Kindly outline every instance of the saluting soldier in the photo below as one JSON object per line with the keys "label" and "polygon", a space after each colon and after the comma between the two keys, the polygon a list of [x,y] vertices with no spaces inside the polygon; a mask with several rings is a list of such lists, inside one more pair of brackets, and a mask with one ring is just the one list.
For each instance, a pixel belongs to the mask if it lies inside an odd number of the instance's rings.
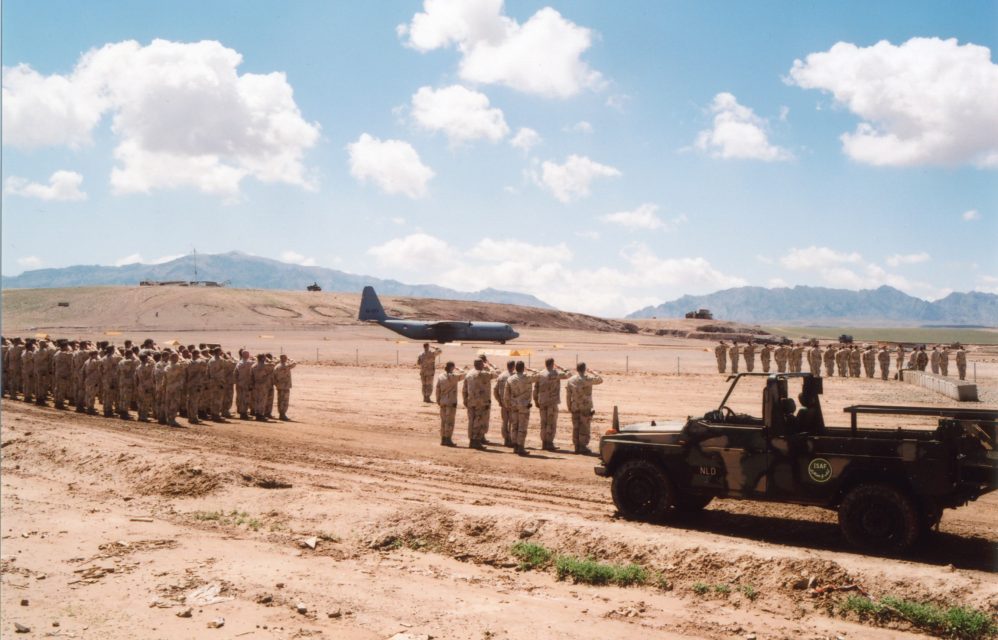
{"label": "saluting soldier", "polygon": [[935,345],[929,355],[930,357],[930,364],[931,370],[933,374],[938,374],[940,367],[940,354],[939,350],[938,345]]}
{"label": "saluting soldier", "polygon": [[770,362],[773,351],[773,347],[767,342],[760,350],[760,360],[763,372],[768,374],[770,371]]}
{"label": "saluting soldier", "polygon": [[503,445],[507,447],[513,447],[510,428],[511,418],[511,413],[503,398],[504,391],[507,380],[515,372],[515,361],[509,360],[506,364],[507,371],[499,375],[494,386],[494,396],[500,407],[501,413],[501,434],[503,438]]}
{"label": "saluting soldier", "polygon": [[525,365],[522,360],[516,362],[514,374],[508,379],[504,392],[504,402],[510,407],[512,414],[512,434],[514,445],[514,452],[518,455],[524,456],[528,455],[525,446],[525,442],[528,429],[531,404],[531,391],[532,385],[538,377],[534,372],[526,373]]}
{"label": "saluting soldier", "polygon": [[236,367],[235,373],[236,383],[236,405],[238,414],[242,420],[248,420],[250,410],[254,408],[252,398],[252,371],[254,364],[249,352],[244,349],[240,351],[240,360]]}
{"label": "saluting soldier", "polygon": [[755,364],[755,353],[756,347],[752,340],[750,339],[743,349],[742,352],[745,362],[745,368],[747,372],[753,372]]}
{"label": "saluting soldier", "polygon": [[603,382],[602,377],[594,372],[587,373],[585,362],[577,364],[577,374],[568,380],[566,384],[566,392],[568,409],[571,413],[573,426],[572,439],[574,450],[576,454],[588,455],[592,453],[588,447],[591,435],[591,422],[593,414],[592,387]]}
{"label": "saluting soldier", "polygon": [[457,394],[458,384],[466,375],[465,371],[455,371],[455,364],[449,361],[445,365],[443,372],[436,377],[435,386],[436,401],[439,407],[441,422],[441,445],[452,447],[456,446],[452,440],[455,423],[457,402]]}
{"label": "saluting soldier", "polygon": [[959,345],[956,352],[955,359],[958,371],[959,380],[966,380],[967,360],[967,354],[962,345]]}
{"label": "saluting soldier", "polygon": [[948,345],[943,347],[940,354],[940,359],[939,363],[940,371],[941,375],[948,376],[948,369],[950,353],[949,347]]}
{"label": "saluting soldier", "polygon": [[288,359],[287,355],[281,353],[279,362],[274,368],[273,373],[274,385],[277,391],[277,399],[279,419],[283,421],[289,421],[287,414],[292,386],[292,371],[297,365],[297,363]]}
{"label": "saluting soldier", "polygon": [[434,347],[431,349],[429,343],[423,343],[423,352],[417,357],[417,364],[420,369],[420,374],[423,398],[424,403],[428,403],[432,402],[430,395],[433,393],[436,359],[442,353],[441,349]]}
{"label": "saluting soldier", "polygon": [[463,402],[468,416],[468,426],[469,448],[483,449],[485,444],[485,436],[489,425],[491,398],[491,382],[496,376],[495,368],[489,367],[483,358],[476,358],[473,364],[474,369],[465,376],[462,391]]}
{"label": "saluting soldier", "polygon": [[891,357],[886,345],[882,345],[877,355],[881,373],[882,380],[888,380]]}
{"label": "saluting soldier", "polygon": [[273,368],[267,365],[265,354],[258,354],[256,363],[252,368],[252,382],[255,420],[263,422],[268,422],[268,399],[270,391],[273,389]]}
{"label": "saluting soldier", "polygon": [[728,348],[724,340],[720,340],[719,344],[715,348],[715,355],[719,374],[720,373],[725,373]]}
{"label": "saluting soldier", "polygon": [[553,357],[545,360],[545,369],[537,375],[533,395],[534,400],[539,408],[542,449],[546,451],[556,451],[554,441],[556,436],[558,412],[560,401],[561,381],[569,378],[571,374],[560,367],[556,367]]}

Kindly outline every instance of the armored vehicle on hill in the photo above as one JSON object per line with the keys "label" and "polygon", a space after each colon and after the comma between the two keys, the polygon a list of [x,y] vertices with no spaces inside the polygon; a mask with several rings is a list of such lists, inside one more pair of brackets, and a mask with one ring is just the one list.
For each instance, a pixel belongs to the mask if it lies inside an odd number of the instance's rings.
{"label": "armored vehicle on hill", "polygon": [[705,319],[709,320],[713,319],[713,314],[709,309],[705,309],[701,308],[701,309],[690,311],[685,314],[685,318],[690,319]]}
{"label": "armored vehicle on hill", "polygon": [[[620,514],[629,519],[662,520],[681,512],[701,510],[715,497],[814,505],[837,510],[841,530],[849,544],[881,552],[901,552],[913,546],[926,531],[938,523],[945,508],[955,508],[998,488],[998,452],[995,447],[998,410],[860,405],[845,408],[851,423],[845,427],[827,426],[821,409],[822,379],[808,374],[741,374],[731,377],[732,383],[718,408],[683,422],[650,422],[620,427],[616,416],[613,428],[602,438],[596,475],[612,478],[611,494]],[[733,411],[727,404],[740,381],[764,378],[761,418]],[[900,416],[908,422],[921,415],[939,419],[933,428],[859,428],[858,416],[873,414]],[[789,382],[801,383],[800,412],[788,392]]]}

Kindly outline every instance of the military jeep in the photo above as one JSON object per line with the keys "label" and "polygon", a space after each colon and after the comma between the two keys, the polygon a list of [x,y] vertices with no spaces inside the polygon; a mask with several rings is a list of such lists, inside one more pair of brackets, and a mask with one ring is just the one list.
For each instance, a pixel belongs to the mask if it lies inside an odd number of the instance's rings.
{"label": "military jeep", "polygon": [[[612,478],[611,493],[619,514],[628,519],[656,521],[703,509],[716,497],[813,505],[837,510],[841,531],[850,545],[891,554],[909,549],[940,520],[944,509],[958,507],[998,488],[998,453],[995,449],[998,410],[861,405],[847,407],[849,426],[826,426],[821,408],[822,378],[806,374],[775,374],[742,373],[731,377],[731,385],[717,409],[684,422],[652,422],[620,426],[615,412],[613,428],[602,438],[596,475]],[[735,412],[727,405],[737,385],[746,379],[764,377],[761,417]],[[866,414],[893,415],[911,423],[917,416],[939,418],[936,428],[859,428],[859,416]],[[800,409],[787,392],[790,380],[801,384]]]}

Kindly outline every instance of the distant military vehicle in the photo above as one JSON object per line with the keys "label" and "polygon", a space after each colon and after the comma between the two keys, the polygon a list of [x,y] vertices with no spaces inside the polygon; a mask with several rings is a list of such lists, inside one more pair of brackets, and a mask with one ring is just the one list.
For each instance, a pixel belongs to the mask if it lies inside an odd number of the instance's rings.
{"label": "distant military vehicle", "polygon": [[[718,408],[684,422],[641,423],[620,427],[615,413],[614,427],[602,438],[596,475],[612,478],[611,493],[619,512],[626,518],[655,521],[677,513],[701,510],[715,497],[814,505],[837,510],[841,531],[850,544],[878,551],[895,552],[906,550],[941,519],[943,508],[955,508],[998,488],[998,453],[995,448],[998,410],[856,405],[844,408],[851,416],[850,427],[827,427],[821,411],[822,378],[806,374],[740,374],[732,377],[732,384]],[[937,429],[859,429],[857,419],[861,413],[939,417]],[[734,412],[727,404],[740,380],[765,377],[761,417]],[[802,411],[788,395],[788,381],[800,378]]]}
{"label": "distant military vehicle", "polygon": [[313,282],[313,284],[307,286],[307,291],[312,292],[320,292],[322,291],[321,287],[316,283],[318,282]]}
{"label": "distant military vehicle", "polygon": [[448,320],[436,320],[426,321],[402,319],[388,316],[380,302],[373,287],[367,286],[363,290],[358,318],[363,321],[374,321],[388,329],[413,340],[423,340],[441,343],[458,341],[473,342],[497,342],[503,344],[520,336],[509,324],[493,322],[479,322]]}
{"label": "distant military vehicle", "polygon": [[690,319],[706,319],[710,320],[713,319],[712,312],[708,309],[699,309],[694,311],[690,311],[685,314],[685,318]]}
{"label": "distant military vehicle", "polygon": [[854,340],[854,336],[847,334],[841,334],[838,338],[838,342],[841,344],[853,344]]}

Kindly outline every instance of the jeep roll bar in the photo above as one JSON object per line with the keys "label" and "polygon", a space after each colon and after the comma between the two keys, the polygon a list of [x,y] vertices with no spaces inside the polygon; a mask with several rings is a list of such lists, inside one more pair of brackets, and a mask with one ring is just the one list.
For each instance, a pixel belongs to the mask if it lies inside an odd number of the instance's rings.
{"label": "jeep roll bar", "polygon": [[882,405],[854,405],[843,408],[843,412],[851,414],[850,427],[852,435],[856,435],[858,427],[857,414],[900,415],[913,415],[947,418],[959,420],[973,420],[998,421],[998,410],[938,407],[925,407]]}

